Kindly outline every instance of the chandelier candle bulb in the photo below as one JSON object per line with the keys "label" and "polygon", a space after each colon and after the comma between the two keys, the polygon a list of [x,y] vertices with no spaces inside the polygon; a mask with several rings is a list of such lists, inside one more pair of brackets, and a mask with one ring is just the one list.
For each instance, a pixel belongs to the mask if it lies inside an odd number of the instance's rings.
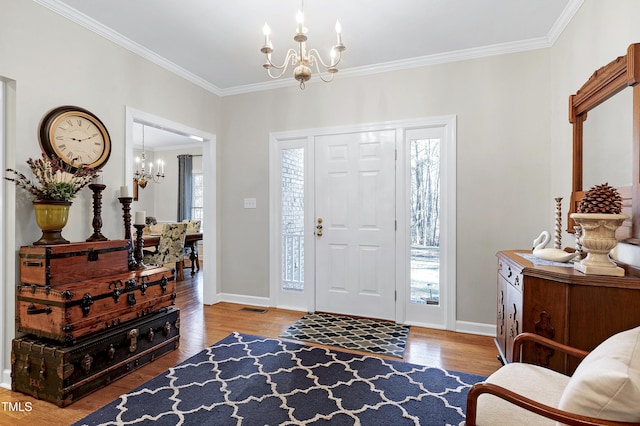
{"label": "chandelier candle bulb", "polygon": [[336,19],[335,30],[337,34],[337,44],[340,45],[342,44],[341,31],[341,26],[339,21],[337,20]]}
{"label": "chandelier candle bulb", "polygon": [[263,28],[263,33],[265,37],[265,46],[269,46],[270,41],[269,39],[270,33],[270,29],[266,22]]}
{"label": "chandelier candle bulb", "polygon": [[134,225],[145,225],[146,217],[146,212],[144,211],[136,211],[135,214]]}
{"label": "chandelier candle bulb", "polygon": [[297,29],[297,33],[302,34],[303,32],[303,24],[304,18],[303,14],[301,10],[298,10],[296,17],[296,20],[298,24]]}

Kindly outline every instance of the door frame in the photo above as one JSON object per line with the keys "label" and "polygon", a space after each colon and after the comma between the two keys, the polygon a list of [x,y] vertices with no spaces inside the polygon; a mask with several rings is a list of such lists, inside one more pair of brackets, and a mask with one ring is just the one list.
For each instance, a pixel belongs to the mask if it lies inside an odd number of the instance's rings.
{"label": "door frame", "polygon": [[[453,114],[419,119],[403,122],[402,128],[398,129],[398,147],[397,156],[398,160],[396,182],[396,210],[398,229],[396,234],[397,264],[396,273],[397,299],[399,316],[397,322],[409,325],[440,329],[455,330],[456,320],[456,295],[457,291],[456,276],[457,261],[456,256],[456,131],[457,117]],[[413,312],[409,312],[410,296],[410,216],[409,212],[410,166],[407,131],[414,129],[424,129],[427,128],[439,128],[443,135],[440,151],[441,156],[440,169],[440,278],[440,292],[443,303],[436,309],[443,310],[440,322],[431,320],[427,314],[427,319],[420,318]],[[427,304],[424,309],[431,309]]]}
{"label": "door frame", "polygon": [[[410,164],[406,161],[405,132],[409,129],[428,127],[444,127],[447,142],[441,167],[443,179],[441,190],[441,241],[446,242],[444,262],[441,266],[441,282],[446,279],[449,284],[445,302],[446,315],[445,324],[436,328],[454,329],[456,314],[456,176],[456,115],[447,115],[424,118],[332,127],[304,129],[269,133],[269,223],[270,306],[309,312],[315,312],[315,254],[314,231],[315,221],[313,200],[315,199],[314,140],[316,136],[355,132],[389,130],[396,130],[396,218],[397,222],[396,243],[396,323],[403,323],[407,321],[405,301],[408,297],[409,263],[409,242],[408,237],[409,217],[407,209],[407,189]],[[281,207],[280,151],[284,147],[298,146],[305,149],[304,163],[305,169],[305,238],[305,290],[296,295],[286,294],[280,290],[281,276],[281,258],[280,227]],[[423,325],[433,327],[437,325],[410,321],[414,325]]]}

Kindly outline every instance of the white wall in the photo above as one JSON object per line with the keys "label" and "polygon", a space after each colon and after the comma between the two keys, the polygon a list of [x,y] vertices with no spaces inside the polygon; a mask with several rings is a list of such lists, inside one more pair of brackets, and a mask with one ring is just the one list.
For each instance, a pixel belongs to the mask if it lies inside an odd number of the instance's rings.
{"label": "white wall", "polygon": [[[5,148],[5,166],[27,171],[26,159],[40,155],[37,134],[38,122],[47,111],[57,106],[70,104],[84,107],[99,116],[109,130],[112,140],[112,155],[103,172],[106,190],[103,194],[103,234],[111,239],[123,237],[122,210],[117,198],[120,185],[131,184],[131,179],[124,176],[125,107],[129,106],[213,134],[219,133],[221,98],[151,63],[32,1],[16,0],[0,0],[0,77],[10,79],[15,90],[14,110],[7,125],[12,129]],[[9,383],[8,370],[11,338],[14,334],[14,306],[18,248],[36,240],[41,235],[35,223],[30,195],[5,182],[6,197],[3,201],[3,220],[7,221],[5,269],[2,282],[5,308],[2,324],[5,338],[0,349],[0,366],[3,370],[2,383]],[[84,189],[71,206],[69,223],[62,234],[71,241],[82,241],[92,234],[91,222],[92,212],[90,191]]]}

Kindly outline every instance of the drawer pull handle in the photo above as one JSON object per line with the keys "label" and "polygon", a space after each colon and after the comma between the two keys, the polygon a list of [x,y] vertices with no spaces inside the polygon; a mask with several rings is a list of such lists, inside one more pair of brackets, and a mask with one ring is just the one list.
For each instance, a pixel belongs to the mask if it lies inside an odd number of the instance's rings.
{"label": "drawer pull handle", "polygon": [[38,309],[35,308],[35,305],[31,304],[27,307],[27,315],[36,315],[45,313],[46,314],[50,314],[52,310],[49,306],[46,306],[42,308]]}
{"label": "drawer pull handle", "polygon": [[137,347],[138,329],[133,329],[128,332],[127,338],[129,341],[129,352],[132,353],[136,351]]}
{"label": "drawer pull handle", "polygon": [[94,262],[99,260],[99,252],[94,250],[90,250],[88,253],[88,262]]}
{"label": "drawer pull handle", "polygon": [[86,318],[88,316],[91,308],[94,302],[92,296],[88,293],[86,293],[83,297],[83,298],[80,304],[83,314]]}
{"label": "drawer pull handle", "polygon": [[43,262],[28,261],[24,261],[26,262],[23,262],[23,265],[27,267],[43,267]]}

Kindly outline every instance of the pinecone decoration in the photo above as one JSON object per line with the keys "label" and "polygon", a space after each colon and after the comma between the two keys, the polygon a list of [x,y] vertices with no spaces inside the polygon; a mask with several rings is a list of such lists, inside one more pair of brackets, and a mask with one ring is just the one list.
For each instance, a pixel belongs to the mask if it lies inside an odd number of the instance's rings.
{"label": "pinecone decoration", "polygon": [[586,192],[582,199],[579,203],[577,209],[577,213],[593,213],[616,214],[620,214],[622,209],[622,198],[616,189],[606,183],[602,185],[596,185]]}

